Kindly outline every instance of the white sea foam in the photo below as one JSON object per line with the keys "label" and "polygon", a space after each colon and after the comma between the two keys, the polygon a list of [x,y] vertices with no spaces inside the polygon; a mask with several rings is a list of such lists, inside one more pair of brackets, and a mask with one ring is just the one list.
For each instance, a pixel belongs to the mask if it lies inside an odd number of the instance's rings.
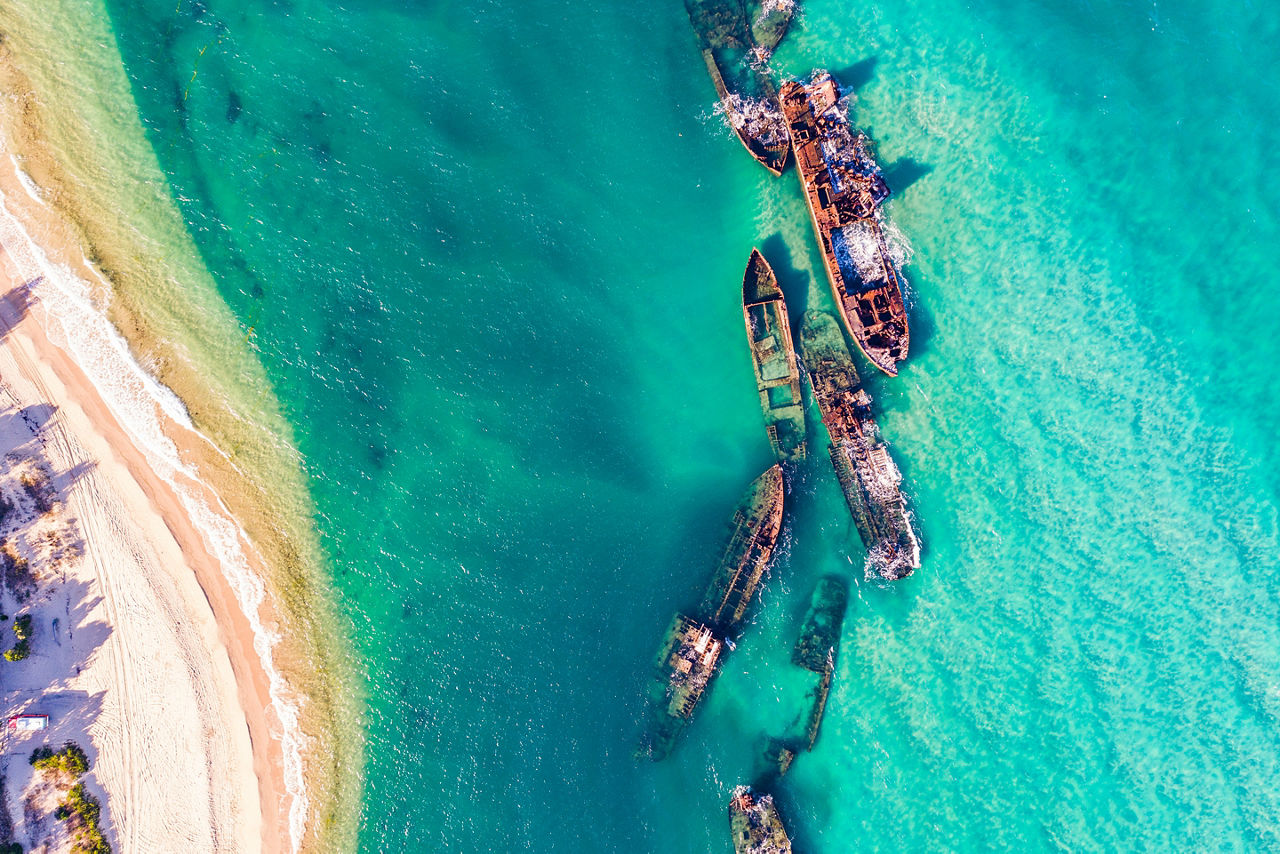
{"label": "white sea foam", "polygon": [[10,154],[10,159],[13,165],[15,174],[24,190],[33,200],[42,205],[46,205],[39,187],[35,183],[22,168],[18,160],[14,155]]}
{"label": "white sea foam", "polygon": [[895,266],[900,270],[911,262],[914,251],[907,237],[892,220],[885,218],[881,221],[886,245],[889,251],[889,255]]}
{"label": "white sea foam", "polygon": [[881,257],[880,245],[871,226],[860,220],[842,228],[844,241],[835,245],[835,253],[842,269],[854,271],[864,282],[879,282],[885,278]]}
{"label": "white sea foam", "polygon": [[[181,460],[176,445],[164,434],[162,415],[196,433],[182,400],[147,373],[133,358],[125,341],[107,319],[103,307],[94,303],[91,285],[66,266],[53,263],[9,209],[5,195],[0,192],[0,243],[31,290],[49,339],[73,357],[156,472],[174,490],[210,552],[220,560],[224,574],[254,634],[254,648],[269,679],[270,705],[280,720],[286,790],[290,796],[289,829],[293,851],[297,851],[304,836],[309,803],[305,786],[303,754],[307,739],[300,726],[301,697],[294,694],[274,665],[274,650],[280,637],[264,625],[260,612],[267,595],[264,583],[248,562],[248,539],[224,505],[211,506],[190,487],[199,480],[198,473]],[[26,190],[39,202],[39,190],[20,169],[15,169]]]}

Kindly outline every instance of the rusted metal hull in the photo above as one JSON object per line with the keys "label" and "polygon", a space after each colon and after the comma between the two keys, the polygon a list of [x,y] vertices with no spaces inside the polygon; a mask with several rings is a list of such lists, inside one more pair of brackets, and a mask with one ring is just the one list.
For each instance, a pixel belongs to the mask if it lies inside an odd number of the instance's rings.
{"label": "rusted metal hull", "polygon": [[[785,121],[778,109],[776,88],[762,66],[790,24],[790,14],[761,16],[752,24],[744,0],[686,0],[686,9],[727,122],[744,147],[752,157],[774,175],[780,175],[786,166],[790,148]],[[757,31],[768,43],[763,45],[757,42]]]}
{"label": "rusted metal hull", "polygon": [[789,80],[782,88],[779,104],[786,118],[796,165],[834,298],[844,322],[856,344],[875,366],[891,376],[897,374],[899,363],[907,358],[910,342],[908,319],[899,274],[888,250],[877,212],[888,191],[865,136],[851,129],[841,107],[839,90],[830,75],[820,71],[808,85]]}
{"label": "rusted metal hull", "polygon": [[804,460],[806,454],[805,416],[802,401],[800,378],[785,301],[773,270],[760,252],[753,248],[743,279],[743,313],[759,398],[771,446],[780,461]]}
{"label": "rusted metal hull", "polygon": [[775,465],[754,481],[736,508],[730,524],[731,533],[717,570],[705,593],[697,613],[703,621],[725,635],[735,632],[748,611],[771,560],[782,526],[785,490],[781,466]]}
{"label": "rusted metal hull", "polygon": [[[775,176],[780,176],[785,169],[790,151],[790,142],[769,142],[760,135],[754,135],[747,128],[746,120],[735,105],[733,94],[726,83],[713,51],[708,48],[703,51],[703,57],[725,114],[726,120],[743,146],[753,158]],[[763,76],[757,75],[759,84],[771,91],[772,87]],[[776,101],[776,96],[770,93],[767,97]]]}
{"label": "rusted metal hull", "polygon": [[756,792],[749,787],[739,786],[733,793],[729,805],[730,827],[736,854],[791,854],[792,846],[779,812],[770,795]]}
{"label": "rusted metal hull", "polygon": [[668,629],[655,664],[655,680],[650,700],[650,722],[641,748],[653,759],[660,760],[668,755],[688,723],[717,671],[724,642],[716,637],[712,629],[694,618],[677,613]]}
{"label": "rusted metal hull", "polygon": [[802,332],[802,353],[816,400],[831,438],[830,452],[834,468],[854,520],[868,550],[868,566],[883,578],[900,579],[919,567],[920,547],[900,485],[901,477],[881,437],[870,407],[870,400],[861,383],[837,322],[827,312],[811,311],[805,314]]}
{"label": "rusted metal hull", "polygon": [[737,629],[753,601],[773,553],[782,526],[784,485],[781,467],[775,464],[752,483],[735,509],[728,543],[697,611],[691,616],[677,614],[668,628],[656,660],[655,677],[649,703],[649,722],[641,743],[640,753],[657,760],[667,757],[687,725],[719,667],[727,637]]}

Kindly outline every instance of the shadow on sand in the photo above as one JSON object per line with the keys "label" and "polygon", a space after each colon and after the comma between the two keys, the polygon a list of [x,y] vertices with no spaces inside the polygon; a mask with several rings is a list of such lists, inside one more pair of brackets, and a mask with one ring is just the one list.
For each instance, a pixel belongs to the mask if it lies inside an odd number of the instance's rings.
{"label": "shadow on sand", "polygon": [[876,67],[878,60],[878,56],[870,56],[842,69],[832,69],[831,74],[845,91],[857,91],[869,84],[874,77]]}
{"label": "shadow on sand", "polygon": [[3,340],[16,325],[21,322],[29,311],[33,302],[30,290],[31,283],[14,286],[0,299],[0,340]]}
{"label": "shadow on sand", "polygon": [[899,195],[919,180],[932,172],[934,167],[910,157],[903,157],[883,168],[883,172],[885,180],[893,194]]}

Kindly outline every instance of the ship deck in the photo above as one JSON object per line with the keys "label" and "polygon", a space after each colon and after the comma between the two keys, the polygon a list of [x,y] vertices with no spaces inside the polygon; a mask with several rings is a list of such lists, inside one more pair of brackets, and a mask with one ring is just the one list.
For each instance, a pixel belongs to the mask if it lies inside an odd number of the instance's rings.
{"label": "ship deck", "polygon": [[753,249],[743,278],[743,310],[758,394],[771,445],[777,458],[782,461],[804,459],[806,455],[805,417],[802,400],[800,378],[789,319],[782,293],[772,269],[759,251]]}
{"label": "ship deck", "polygon": [[805,315],[802,334],[802,348],[814,395],[831,440],[829,449],[833,465],[851,513],[877,572],[885,578],[900,579],[919,566],[919,542],[907,510],[906,499],[900,487],[901,477],[871,411],[871,400],[862,386],[837,322],[825,312],[811,311]]}
{"label": "ship deck", "polygon": [[753,482],[737,507],[730,525],[730,535],[717,569],[703,597],[698,614],[703,621],[725,634],[735,631],[747,612],[771,559],[781,528],[783,512],[784,488],[781,466],[775,465]]}
{"label": "ship deck", "polygon": [[[909,348],[909,329],[900,279],[890,256],[876,212],[888,192],[871,155],[867,139],[852,130],[839,108],[840,93],[830,74],[819,74],[809,86],[791,80],[782,87],[779,104],[786,118],[796,165],[834,298],[850,334],[869,360],[885,373],[896,376],[898,363],[906,358]],[[858,265],[853,256],[874,255],[873,263]]]}

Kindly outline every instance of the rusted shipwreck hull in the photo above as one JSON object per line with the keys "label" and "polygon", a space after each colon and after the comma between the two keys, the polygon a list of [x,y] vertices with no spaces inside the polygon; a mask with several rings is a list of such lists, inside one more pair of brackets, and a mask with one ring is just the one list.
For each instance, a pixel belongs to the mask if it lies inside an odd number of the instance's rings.
{"label": "rusted shipwreck hull", "polygon": [[655,678],[649,704],[650,720],[640,750],[657,761],[668,755],[689,721],[718,669],[726,639],[740,627],[768,568],[782,527],[785,489],[781,467],[775,464],[752,483],[734,510],[728,542],[702,600],[693,615],[677,614],[669,627],[656,660]]}
{"label": "rusted shipwreck hull", "polygon": [[794,3],[765,2],[770,11],[763,9],[753,22],[749,17],[746,4],[738,0],[686,0],[686,9],[727,122],[747,151],[775,176],[785,170],[790,148],[785,121],[778,107],[776,87],[762,67],[787,30],[794,10]]}
{"label": "rusted shipwreck hull", "polygon": [[792,846],[779,812],[771,795],[755,792],[750,787],[740,786],[734,790],[729,807],[730,827],[736,854],[791,854]]}
{"label": "rusted shipwreck hull", "polygon": [[811,701],[805,736],[808,749],[812,749],[816,741],[833,681],[842,627],[848,603],[848,589],[846,583],[837,578],[827,577],[820,580],[814,591],[792,654],[793,663],[820,675],[820,680],[808,694]]}
{"label": "rusted shipwreck hull", "polygon": [[689,616],[677,614],[668,629],[656,661],[655,686],[650,706],[651,722],[642,745],[653,759],[658,760],[666,757],[692,716],[717,670],[724,642],[715,636],[710,627]]}
{"label": "rusted shipwreck hull", "polygon": [[755,160],[776,176],[780,176],[786,167],[790,146],[781,113],[777,111],[777,96],[771,83],[762,75],[758,75],[757,85],[764,92],[756,97],[733,92],[727,85],[714,52],[706,48],[702,54],[720,101],[726,120],[741,143]]}
{"label": "rusted shipwreck hull", "polygon": [[758,393],[771,446],[779,460],[788,461],[804,459],[806,455],[805,417],[802,400],[800,379],[787,310],[773,270],[760,252],[753,248],[743,279],[743,311]]}
{"label": "rusted shipwreck hull", "polygon": [[771,560],[782,526],[785,488],[781,466],[775,465],[753,482],[739,503],[730,522],[730,536],[716,572],[705,593],[698,611],[700,618],[723,634],[728,635],[736,631],[750,606]]}
{"label": "rusted shipwreck hull", "polygon": [[910,341],[908,319],[898,270],[887,248],[879,216],[879,207],[889,192],[871,149],[870,140],[850,126],[838,86],[829,73],[816,71],[810,83],[789,81],[782,86],[779,105],[785,115],[800,178],[835,301],[853,340],[875,366],[889,375],[897,375],[898,364],[907,358]]}
{"label": "rusted shipwreck hull", "polygon": [[816,400],[831,439],[828,452],[851,513],[868,552],[868,567],[884,578],[900,579],[919,567],[920,548],[900,485],[901,475],[882,439],[870,407],[870,398],[863,389],[842,334],[834,318],[826,312],[812,311],[805,314],[802,331],[802,352]]}

